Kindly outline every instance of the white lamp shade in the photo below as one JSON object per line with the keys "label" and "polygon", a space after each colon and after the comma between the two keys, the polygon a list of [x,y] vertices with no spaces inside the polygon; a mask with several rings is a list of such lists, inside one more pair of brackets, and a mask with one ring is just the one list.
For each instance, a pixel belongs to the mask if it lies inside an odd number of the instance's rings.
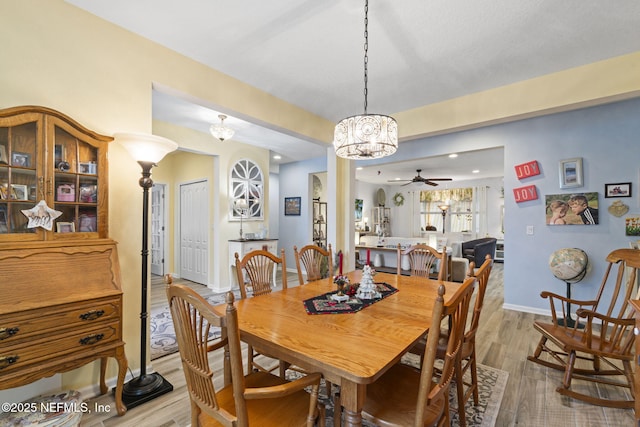
{"label": "white lamp shade", "polygon": [[235,207],[238,209],[247,209],[249,206],[247,200],[243,198],[239,199],[236,199],[234,203],[235,203]]}
{"label": "white lamp shade", "polygon": [[177,143],[166,138],[150,134],[134,133],[118,133],[113,136],[121,145],[125,147],[131,156],[137,161],[142,161],[156,163],[160,161],[169,153],[179,148]]}

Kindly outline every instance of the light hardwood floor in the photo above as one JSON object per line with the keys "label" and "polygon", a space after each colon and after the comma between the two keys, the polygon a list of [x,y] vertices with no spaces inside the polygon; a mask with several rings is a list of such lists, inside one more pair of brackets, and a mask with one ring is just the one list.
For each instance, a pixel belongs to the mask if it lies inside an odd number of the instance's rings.
{"label": "light hardwood floor", "polygon": [[[634,425],[634,411],[598,407],[560,396],[555,390],[562,380],[562,374],[528,361],[527,356],[532,354],[540,335],[533,330],[532,323],[536,319],[545,317],[503,309],[503,264],[496,264],[492,272],[486,296],[477,343],[479,362],[509,372],[509,378],[497,421],[496,426],[557,427],[576,426],[621,427]],[[116,416],[112,395],[100,396],[90,401],[90,408],[95,402],[111,406],[111,413],[90,414],[83,417],[81,426],[120,426],[124,427],[145,426],[186,426],[190,424],[190,410],[187,393],[178,355],[174,354],[153,361],[153,368],[173,384],[174,391],[155,400],[128,411],[123,417]],[[162,280],[155,279],[152,285],[152,304],[166,304]],[[618,392],[603,386],[598,392],[605,395]],[[210,292],[205,286],[193,284],[195,288],[205,295]],[[297,276],[288,275],[289,286],[297,284]],[[574,387],[596,387],[575,382]]]}

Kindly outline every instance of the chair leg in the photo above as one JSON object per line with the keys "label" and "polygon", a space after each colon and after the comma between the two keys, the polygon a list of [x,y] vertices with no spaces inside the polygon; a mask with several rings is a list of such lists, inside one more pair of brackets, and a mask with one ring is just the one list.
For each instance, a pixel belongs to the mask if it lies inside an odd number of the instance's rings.
{"label": "chair leg", "polygon": [[253,347],[250,345],[248,345],[247,367],[247,374],[252,373],[254,368],[253,361]]}
{"label": "chair leg", "polygon": [[572,376],[575,363],[576,359],[576,352],[572,350],[569,354],[566,366],[565,373],[563,381],[563,386],[565,389],[569,389],[571,385]]}
{"label": "chair leg", "polygon": [[624,374],[626,378],[629,385],[631,395],[635,400],[635,386],[634,373],[632,367],[631,362],[626,360],[622,362],[623,364]]}
{"label": "chair leg", "polygon": [[534,353],[534,358],[539,358],[546,343],[547,339],[546,337],[542,336]]}
{"label": "chair leg", "polygon": [[448,391],[447,389],[447,392],[444,397],[444,408],[443,417],[444,423],[441,424],[444,426],[449,426],[451,425],[450,414],[449,405],[449,401],[448,397],[450,388],[450,386]]}
{"label": "chair leg", "polygon": [[459,421],[461,427],[466,427],[465,399],[465,394],[463,377],[462,366],[462,361],[459,357],[455,364],[454,370],[455,374],[454,375],[456,383],[456,387],[458,406]]}
{"label": "chair leg", "polygon": [[473,391],[472,390],[474,403],[475,406],[479,405],[479,393],[478,388],[477,367],[475,349],[475,345],[470,356],[470,361],[471,379]]}
{"label": "chair leg", "polygon": [[336,392],[332,399],[334,404],[334,412],[333,419],[334,427],[341,427],[342,415],[342,410],[340,397],[340,393]]}

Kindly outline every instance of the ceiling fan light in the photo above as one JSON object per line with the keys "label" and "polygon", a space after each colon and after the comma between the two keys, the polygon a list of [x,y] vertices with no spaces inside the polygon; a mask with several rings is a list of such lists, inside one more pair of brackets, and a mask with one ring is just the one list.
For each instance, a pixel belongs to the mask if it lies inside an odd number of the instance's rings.
{"label": "ceiling fan light", "polygon": [[220,118],[221,122],[217,124],[210,125],[210,132],[213,136],[223,142],[225,139],[230,139],[235,133],[233,129],[229,128],[224,125],[224,120],[228,117],[222,114],[218,116]]}
{"label": "ceiling fan light", "polygon": [[361,115],[351,116],[340,121],[336,126],[334,132],[334,148],[337,156],[349,159],[375,159],[390,155],[396,152],[398,145],[397,123],[395,119],[389,116],[376,114],[365,114]]}

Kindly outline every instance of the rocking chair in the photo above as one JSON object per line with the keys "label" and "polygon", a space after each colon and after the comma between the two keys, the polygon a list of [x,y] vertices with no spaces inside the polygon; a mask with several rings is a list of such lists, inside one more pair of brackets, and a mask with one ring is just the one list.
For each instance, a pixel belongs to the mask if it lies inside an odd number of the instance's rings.
{"label": "rocking chair", "polygon": [[[563,395],[597,405],[618,408],[633,408],[635,394],[633,372],[632,368],[635,320],[629,303],[640,266],[640,251],[631,249],[616,249],[606,257],[608,265],[596,298],[591,301],[575,300],[548,292],[542,292],[541,296],[550,300],[552,323],[538,321],[534,322],[534,327],[542,335],[534,354],[527,359],[547,367],[564,371],[563,384],[555,390]],[[582,393],[571,389],[571,383],[573,379],[583,380],[630,389],[630,400],[617,400],[598,397]],[[608,281],[612,289],[607,289],[607,294],[613,295],[605,313],[597,312]],[[570,321],[571,315],[568,309],[570,305],[579,306],[576,311],[577,319],[574,323]],[[578,359],[592,363],[592,369],[575,367]],[[541,359],[543,353],[550,355],[553,360]],[[611,376],[622,376],[623,380],[614,380]],[[611,274],[615,269],[617,263],[617,274]],[[601,369],[602,364],[606,365],[607,369]]]}

